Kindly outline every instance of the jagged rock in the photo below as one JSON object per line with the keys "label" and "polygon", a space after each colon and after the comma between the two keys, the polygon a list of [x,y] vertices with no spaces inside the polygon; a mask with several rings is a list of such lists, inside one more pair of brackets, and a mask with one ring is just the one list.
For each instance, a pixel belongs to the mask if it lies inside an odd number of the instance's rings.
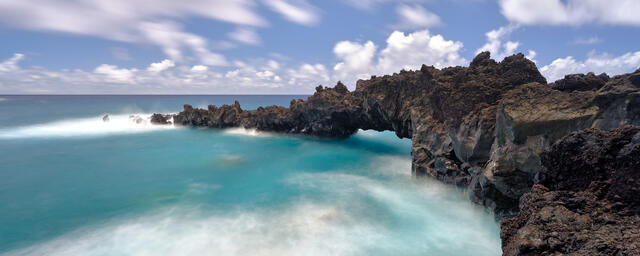
{"label": "jagged rock", "polygon": [[[412,138],[412,172],[417,175],[428,175],[448,183],[470,188],[475,201],[493,208],[499,216],[512,216],[518,209],[518,199],[532,187],[542,169],[540,154],[563,136],[573,131],[591,127],[607,129],[640,122],[640,72],[614,77],[598,90],[553,90],[533,63],[521,54],[510,56],[499,62],[492,60],[486,51],[476,56],[469,67],[452,67],[440,69],[424,65],[418,71],[403,71],[395,75],[376,76],[357,82],[355,91],[351,92],[340,82],[333,88],[318,86],[314,94],[305,100],[293,100],[288,108],[273,106],[247,111],[241,109],[239,103],[219,107],[211,106],[207,109],[195,109],[188,105],[174,117],[175,124],[218,128],[235,127],[239,126],[273,132],[298,133],[322,137],[343,138],[350,136],[359,129],[380,131],[387,130],[394,131],[399,138]],[[588,74],[576,77],[592,77]]]}
{"label": "jagged rock", "polygon": [[103,122],[109,122],[110,120],[110,118],[108,114],[104,115],[102,118]]}
{"label": "jagged rock", "polygon": [[150,119],[150,121],[152,124],[161,125],[166,125],[171,124],[171,121],[168,120],[170,120],[172,116],[170,115],[157,114],[153,114]]}
{"label": "jagged rock", "polygon": [[598,106],[601,110],[598,115],[594,123],[593,127],[597,128],[610,129],[620,127],[626,125],[640,125],[640,68],[633,73],[616,76],[612,78],[607,84],[597,91],[594,101],[594,105]]}
{"label": "jagged rock", "polygon": [[556,144],[548,151],[541,154],[542,163],[545,167],[538,184],[520,199],[520,212],[513,218],[503,219],[501,229],[503,255],[640,255],[640,186],[640,127],[627,126],[623,128],[607,131],[596,129],[589,129],[574,133],[566,137]]}
{"label": "jagged rock", "polygon": [[580,91],[597,90],[604,86],[606,82],[610,81],[610,77],[605,73],[596,76],[593,72],[585,74],[573,74],[567,75],[562,79],[558,80],[551,84],[552,88],[557,90],[570,92],[573,91]]}

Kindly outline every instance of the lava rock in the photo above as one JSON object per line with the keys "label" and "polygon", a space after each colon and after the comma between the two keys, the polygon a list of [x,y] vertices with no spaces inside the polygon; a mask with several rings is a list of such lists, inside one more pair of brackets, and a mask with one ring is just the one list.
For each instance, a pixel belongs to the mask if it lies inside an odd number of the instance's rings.
{"label": "lava rock", "polygon": [[172,117],[172,115],[154,114],[153,114],[150,119],[150,121],[152,124],[161,125],[168,125],[172,123],[169,121]]}
{"label": "lava rock", "polygon": [[572,91],[580,91],[597,90],[604,86],[606,82],[610,81],[610,77],[605,73],[596,76],[593,72],[585,74],[573,74],[567,75],[562,79],[558,80],[551,84],[552,88],[556,90],[571,92]]}
{"label": "lava rock", "polygon": [[504,219],[501,226],[503,255],[640,255],[640,187],[640,126],[627,126],[609,131],[594,129],[588,129],[573,133],[557,143],[541,155],[545,169],[538,184],[520,199],[519,212],[515,217]]}

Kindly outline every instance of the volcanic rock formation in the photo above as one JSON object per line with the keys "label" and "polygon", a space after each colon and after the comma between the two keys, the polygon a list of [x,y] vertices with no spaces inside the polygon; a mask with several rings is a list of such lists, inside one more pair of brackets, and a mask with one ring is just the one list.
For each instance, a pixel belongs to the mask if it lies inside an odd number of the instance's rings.
{"label": "volcanic rock formation", "polygon": [[[499,62],[493,61],[487,51],[476,56],[468,67],[451,67],[440,69],[423,65],[421,69],[358,81],[352,93],[340,82],[333,88],[318,86],[315,93],[305,100],[292,100],[289,107],[271,106],[248,111],[241,108],[239,102],[219,107],[211,105],[205,110],[185,105],[183,111],[173,117],[176,125],[201,126],[216,128],[242,127],[275,132],[304,134],[322,137],[345,138],[360,130],[394,131],[399,138],[412,138],[412,170],[415,175],[427,175],[447,183],[469,188],[474,201],[492,208],[499,217],[518,217],[506,221],[503,230],[504,252],[508,255],[579,251],[576,246],[593,243],[596,249],[598,241],[574,237],[576,243],[559,245],[556,241],[547,236],[541,241],[534,235],[548,231],[557,233],[554,238],[565,242],[571,234],[587,234],[580,227],[598,228],[591,223],[601,221],[593,218],[569,227],[563,226],[540,228],[538,223],[565,222],[546,216],[550,214],[564,214],[563,209],[548,213],[544,205],[562,205],[573,200],[584,200],[574,208],[568,208],[577,218],[597,205],[614,207],[609,211],[618,215],[616,203],[629,204],[631,201],[614,201],[625,197],[627,192],[614,192],[611,203],[601,202],[583,193],[584,186],[565,192],[569,187],[554,187],[552,182],[567,180],[567,186],[575,182],[568,175],[578,177],[582,174],[565,169],[554,170],[551,162],[555,154],[561,153],[555,148],[549,153],[543,153],[565,136],[575,131],[590,128],[613,129],[628,125],[640,125],[640,69],[632,73],[611,78],[606,75],[582,74],[568,75],[552,84],[548,84],[535,65],[521,54],[510,56]],[[628,240],[637,238],[638,227],[636,222],[634,232],[604,238]],[[617,181],[609,184],[623,185],[640,180],[636,177],[629,181]],[[637,220],[638,213],[634,210],[630,216],[630,220]],[[556,158],[555,162],[564,166],[571,164]],[[572,151],[579,160],[581,151]],[[545,220],[534,219],[543,213]],[[613,157],[610,161],[627,161]],[[600,168],[599,164],[584,167]],[[575,146],[588,147],[587,143]],[[606,145],[601,145],[602,150],[608,149]],[[631,249],[623,252],[636,252]]]}
{"label": "volcanic rock formation", "polygon": [[544,168],[541,174],[541,181],[520,199],[520,210],[516,217],[504,219],[501,226],[501,233],[504,255],[640,255],[640,127],[628,127],[607,131],[596,129],[589,129],[573,133],[563,139],[541,155]]}
{"label": "volcanic rock formation", "polygon": [[[203,126],[215,128],[242,127],[274,132],[307,134],[322,137],[344,138],[354,134],[358,129],[391,130],[399,137],[412,139],[412,169],[416,175],[429,175],[445,182],[467,187],[473,191],[473,199],[494,209],[498,214],[509,216],[515,214],[520,196],[529,191],[542,167],[539,155],[557,140],[573,131],[588,128],[615,128],[627,124],[640,124],[640,72],[609,78],[605,75],[570,75],[556,82],[554,86],[562,85],[560,90],[548,85],[533,63],[520,54],[508,57],[499,63],[491,59],[487,51],[474,58],[469,67],[449,67],[441,70],[423,65],[419,71],[403,71],[397,74],[357,81],[356,91],[351,92],[340,82],[333,88],[318,86],[314,95],[305,100],[292,100],[289,107],[271,106],[248,111],[241,109],[239,102],[219,107],[211,105],[206,109],[195,109],[188,105],[173,118],[177,125]],[[594,85],[607,80],[605,85]]]}

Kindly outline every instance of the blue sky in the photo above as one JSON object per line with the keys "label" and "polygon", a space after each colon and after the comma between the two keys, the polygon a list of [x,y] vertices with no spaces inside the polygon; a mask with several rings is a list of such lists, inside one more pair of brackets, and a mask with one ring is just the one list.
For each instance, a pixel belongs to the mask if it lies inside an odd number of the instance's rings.
{"label": "blue sky", "polygon": [[468,64],[478,51],[487,50],[498,60],[520,51],[534,60],[548,80],[553,81],[568,73],[603,72],[619,74],[633,71],[640,66],[640,20],[640,1],[630,0],[329,0],[320,1],[300,0],[155,0],[21,0],[0,0],[0,94],[102,94],[286,94],[311,93],[318,84],[332,86],[340,79],[353,89],[357,79],[396,72],[402,69],[415,69],[424,64],[442,67]]}

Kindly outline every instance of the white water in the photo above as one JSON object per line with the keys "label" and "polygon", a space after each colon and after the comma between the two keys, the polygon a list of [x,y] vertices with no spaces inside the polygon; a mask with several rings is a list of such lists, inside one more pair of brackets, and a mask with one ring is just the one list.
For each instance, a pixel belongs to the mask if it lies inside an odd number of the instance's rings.
{"label": "white water", "polygon": [[257,129],[249,128],[251,129],[240,127],[236,128],[230,128],[224,129],[224,134],[235,135],[247,136],[256,137],[271,137],[274,135],[268,132],[258,131]]}
{"label": "white water", "polygon": [[[102,116],[61,120],[47,123],[11,128],[0,129],[0,139],[42,138],[53,137],[97,136],[117,134],[136,133],[148,132],[160,130],[175,129],[173,125],[152,125],[149,120],[151,115],[142,113],[131,114],[110,115],[110,120],[106,122],[102,120]],[[145,121],[138,123],[130,117],[131,115],[140,117]]]}
{"label": "white water", "polygon": [[[282,181],[284,185],[301,187],[301,189],[329,195],[330,200],[311,199],[301,195],[298,200],[276,207],[248,207],[228,210],[223,213],[192,206],[180,205],[150,212],[142,216],[124,218],[84,228],[49,241],[8,253],[10,255],[240,255],[426,255],[501,255],[498,237],[480,224],[487,221],[487,217],[479,207],[475,207],[468,202],[451,196],[457,194],[451,187],[433,181],[412,179],[407,171],[411,163],[406,157],[382,156],[373,162],[369,171],[386,178],[379,179],[336,171],[317,173],[296,173]],[[364,197],[378,202],[395,215],[405,216],[405,223],[391,224],[379,220],[380,209],[372,209],[370,204],[363,202]],[[194,194],[204,189],[219,189],[218,185],[212,187],[196,184],[194,188]],[[405,225],[412,231],[405,233],[395,225]],[[415,229],[420,230],[419,239],[415,238]]]}

